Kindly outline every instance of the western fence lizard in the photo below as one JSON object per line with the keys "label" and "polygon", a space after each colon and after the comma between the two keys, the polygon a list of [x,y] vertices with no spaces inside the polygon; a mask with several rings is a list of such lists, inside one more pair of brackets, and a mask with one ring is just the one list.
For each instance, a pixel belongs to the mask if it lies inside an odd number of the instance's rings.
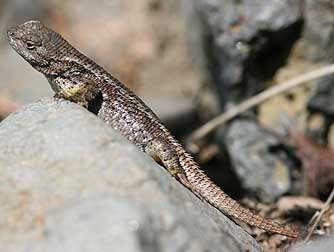
{"label": "western fence lizard", "polygon": [[109,125],[120,132],[129,140],[150,156],[161,161],[169,172],[201,199],[205,200],[224,213],[228,215],[264,230],[292,237],[298,237],[299,231],[287,226],[282,225],[253,213],[239,204],[225,193],[207,177],[190,155],[172,135],[150,108],[146,106],[144,102],[125,86],[101,67],[78,51],[58,34],[38,21],[30,21],[23,24],[10,28],[7,32],[10,44],[14,49],[18,53],[38,71],[45,75],[57,97],[69,100],[85,107],[102,119]]}

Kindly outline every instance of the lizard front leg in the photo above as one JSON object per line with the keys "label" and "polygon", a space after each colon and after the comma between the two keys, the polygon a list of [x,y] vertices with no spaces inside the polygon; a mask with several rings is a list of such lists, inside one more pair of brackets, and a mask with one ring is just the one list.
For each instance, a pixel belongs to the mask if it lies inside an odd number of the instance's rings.
{"label": "lizard front leg", "polygon": [[171,148],[169,143],[163,138],[162,137],[158,137],[148,142],[144,147],[144,152],[151,156],[153,158],[157,161],[161,161],[167,170],[171,175],[179,180],[183,185],[187,187],[192,191],[193,187],[190,182],[189,182],[185,173],[179,162],[179,158],[174,148]]}
{"label": "lizard front leg", "polygon": [[53,89],[58,91],[55,93],[54,98],[58,99],[61,98],[74,102],[86,108],[88,108],[90,101],[97,97],[99,90],[92,80],[86,76],[76,76],[69,80],[63,77],[58,77],[49,82],[56,87]]}

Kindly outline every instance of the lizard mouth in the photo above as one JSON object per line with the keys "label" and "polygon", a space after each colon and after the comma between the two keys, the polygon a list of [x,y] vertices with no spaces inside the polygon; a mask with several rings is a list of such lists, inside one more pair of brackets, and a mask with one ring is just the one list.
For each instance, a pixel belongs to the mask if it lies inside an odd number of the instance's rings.
{"label": "lizard mouth", "polygon": [[12,27],[8,29],[7,32],[8,41],[11,46],[17,51],[16,41],[15,36],[16,32],[15,34],[16,28],[14,27]]}
{"label": "lizard mouth", "polygon": [[33,61],[30,62],[30,64],[32,67],[36,67],[40,65],[38,64],[37,63],[37,62],[33,60]]}
{"label": "lizard mouth", "polygon": [[42,62],[39,62],[34,59],[30,61],[30,65],[35,68],[37,67],[41,69],[45,68],[49,66],[50,65],[43,60]]}

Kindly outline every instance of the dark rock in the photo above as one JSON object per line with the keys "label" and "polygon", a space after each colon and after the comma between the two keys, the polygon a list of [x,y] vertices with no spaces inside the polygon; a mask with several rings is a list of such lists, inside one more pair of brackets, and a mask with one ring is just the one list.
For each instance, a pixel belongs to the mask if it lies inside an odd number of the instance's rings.
{"label": "dark rock", "polygon": [[215,85],[220,97],[222,106],[230,102],[237,102],[253,95],[264,88],[263,81],[272,77],[276,70],[284,64],[294,43],[300,36],[302,28],[302,12],[300,1],[292,0],[276,1],[260,0],[256,1],[212,0],[187,0],[185,6],[186,15],[188,20],[188,36],[195,60],[201,68],[205,68],[209,78]]}
{"label": "dark rock", "polygon": [[286,164],[287,159],[277,151],[274,151],[276,147],[280,145],[280,141],[269,132],[262,128],[255,122],[249,119],[236,119],[229,124],[225,130],[220,130],[217,135],[220,142],[223,142],[230,156],[231,162],[235,172],[241,182],[241,185],[250,196],[254,196],[264,202],[273,202],[280,196],[290,190],[291,183],[289,170]]}
{"label": "dark rock", "polygon": [[307,43],[307,49],[303,51],[309,58],[317,61],[328,62],[334,63],[334,4],[333,0],[305,0],[305,9],[304,13],[305,19],[305,26],[304,39]]}
{"label": "dark rock", "polygon": [[0,214],[0,242],[2,251],[40,252],[50,251],[79,252],[92,251],[132,251],[159,252],[188,251],[194,252],[211,251],[260,251],[258,244],[239,227],[226,217],[208,204],[201,201],[174,179],[161,167],[131,144],[122,136],[92,114],[77,105],[64,101],[46,100],[23,107],[0,123],[0,171],[1,175]]}
{"label": "dark rock", "polygon": [[321,113],[325,115],[332,116],[334,116],[334,77],[333,75],[329,75],[321,78],[316,81],[316,85],[314,87],[312,91],[312,93],[307,103],[307,107],[309,111]]}
{"label": "dark rock", "polygon": [[328,143],[328,134],[331,126],[334,120],[334,75],[330,75],[321,78],[316,81],[316,84],[313,89],[310,97],[307,103],[307,108],[310,114],[309,119],[311,119],[313,115],[319,115],[323,118],[322,122],[324,123],[315,129],[311,129],[310,133],[318,142],[323,143]]}

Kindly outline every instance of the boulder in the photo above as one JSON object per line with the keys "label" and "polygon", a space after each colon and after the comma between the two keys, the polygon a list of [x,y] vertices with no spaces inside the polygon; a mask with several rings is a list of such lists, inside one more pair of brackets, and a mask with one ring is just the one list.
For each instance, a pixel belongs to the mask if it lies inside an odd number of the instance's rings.
{"label": "boulder", "polygon": [[111,251],[133,252],[180,251],[198,252],[203,251],[262,251],[256,241],[229,219],[210,205],[200,200],[168,174],[164,169],[130,143],[126,139],[95,116],[79,106],[63,100],[45,99],[26,106],[13,113],[0,123],[0,237],[1,251],[31,252],[60,251],[66,252]]}
{"label": "boulder", "polygon": [[226,104],[239,102],[255,94],[265,87],[264,81],[270,79],[274,74],[286,61],[292,47],[301,34],[303,21],[301,0],[283,0],[279,1],[269,0],[244,1],[226,0],[185,0],[185,7],[188,38],[194,61],[201,69],[206,69],[205,73],[217,92],[223,109]]}
{"label": "boulder", "polygon": [[259,125],[256,121],[246,118],[237,118],[231,122],[228,126],[219,130],[216,139],[227,148],[232,165],[240,183],[249,196],[254,196],[262,202],[275,202],[281,196],[291,191],[291,185],[290,168],[292,164],[286,156],[283,150],[278,147],[281,145],[281,140],[269,131]]}

